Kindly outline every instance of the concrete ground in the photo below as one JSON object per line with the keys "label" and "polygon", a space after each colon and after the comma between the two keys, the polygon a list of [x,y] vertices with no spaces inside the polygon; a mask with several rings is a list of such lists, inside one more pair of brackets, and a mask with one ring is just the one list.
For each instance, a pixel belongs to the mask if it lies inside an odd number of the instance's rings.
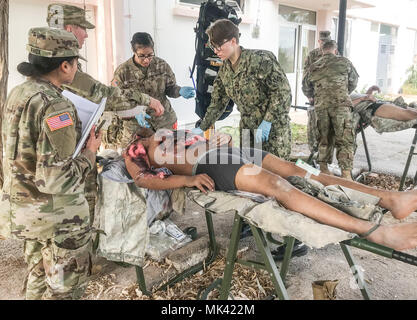
{"label": "concrete ground", "polygon": [[[416,132],[416,129],[410,129],[397,132],[378,134],[373,128],[369,127],[365,131],[365,137],[368,147],[373,171],[375,172],[392,174],[398,176],[402,176],[414,136]],[[367,169],[368,167],[363,143],[361,135],[358,135],[358,148],[355,155],[354,164],[355,168]],[[408,174],[409,177],[414,177],[417,169],[417,157],[414,157],[411,162]]]}

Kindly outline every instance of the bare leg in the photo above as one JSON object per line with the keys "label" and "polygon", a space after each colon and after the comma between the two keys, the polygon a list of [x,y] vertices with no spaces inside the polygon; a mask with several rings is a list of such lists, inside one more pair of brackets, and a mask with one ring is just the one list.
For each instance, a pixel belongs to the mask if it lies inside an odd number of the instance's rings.
{"label": "bare leg", "polygon": [[[389,210],[396,219],[403,219],[417,209],[417,190],[406,192],[399,192],[382,190],[374,188],[352,181],[347,180],[337,177],[321,173],[319,176],[311,176],[312,179],[318,181],[326,186],[331,185],[340,185],[379,197],[381,199],[378,205]],[[269,153],[264,159],[262,163],[263,168],[280,176],[286,179],[290,176],[298,176],[303,177],[306,175],[306,171],[296,166],[294,163],[283,160]]]}
{"label": "bare leg", "polygon": [[417,111],[412,109],[405,109],[392,104],[384,104],[377,109],[374,115],[382,118],[386,118],[394,120],[403,121],[413,120],[417,119]]}
{"label": "bare leg", "polygon": [[[256,165],[246,165],[239,169],[235,179],[235,183],[238,189],[244,191],[262,194],[273,197],[285,207],[290,210],[298,212],[319,222],[328,225],[350,232],[358,234],[362,234],[368,231],[373,225],[371,222],[355,218],[346,214],[315,198],[308,195],[297,189],[281,177],[267,170],[263,169],[256,175],[251,175],[247,173],[246,169],[250,170]],[[391,226],[381,226],[367,238],[370,240],[380,244],[385,245],[397,250],[403,250],[413,248],[417,246],[417,223],[411,224],[402,224]]]}

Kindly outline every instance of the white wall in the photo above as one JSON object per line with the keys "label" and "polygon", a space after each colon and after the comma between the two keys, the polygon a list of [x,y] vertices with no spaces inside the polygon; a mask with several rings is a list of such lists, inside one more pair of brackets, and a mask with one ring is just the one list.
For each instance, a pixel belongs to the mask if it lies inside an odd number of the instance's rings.
{"label": "white wall", "polygon": [[360,19],[352,19],[352,30],[350,59],[360,75],[356,91],[361,91],[363,87],[367,87],[366,89],[370,86],[376,84],[377,62],[378,56],[379,36],[379,32],[371,32],[371,23],[372,22]]}
{"label": "white wall", "polygon": [[398,39],[398,44],[396,49],[395,64],[396,68],[394,72],[393,81],[393,86],[397,91],[404,83],[407,79],[407,70],[413,63],[414,54],[415,36],[415,31],[407,28],[404,25],[399,28]]}
{"label": "white wall", "polygon": [[415,43],[414,32],[408,28],[417,29],[417,21],[414,16],[417,11],[417,5],[412,3],[408,0],[396,0],[394,5],[392,0],[379,0],[374,2],[376,7],[365,9],[358,9],[348,10],[348,16],[353,18],[352,31],[352,40],[351,59],[360,74],[358,89],[361,90],[363,85],[369,85],[376,84],[376,71],[378,58],[379,42],[379,32],[370,32],[371,21],[390,25],[398,27],[398,32],[395,56],[393,60],[392,79],[392,93],[396,94],[406,79],[406,70],[413,64],[413,50]]}
{"label": "white wall", "polygon": [[[17,72],[17,65],[22,62],[27,60],[28,53],[26,50],[26,46],[28,38],[27,34],[30,28],[37,27],[47,26],[46,20],[47,14],[47,6],[54,1],[48,0],[11,0],[9,8],[9,69],[8,90],[25,81],[25,77]],[[94,76],[97,74],[97,69],[96,56],[97,56],[95,35],[94,31],[89,31],[89,37],[86,42],[85,48],[81,52],[88,60],[88,72]],[[89,14],[93,14],[91,11]]]}

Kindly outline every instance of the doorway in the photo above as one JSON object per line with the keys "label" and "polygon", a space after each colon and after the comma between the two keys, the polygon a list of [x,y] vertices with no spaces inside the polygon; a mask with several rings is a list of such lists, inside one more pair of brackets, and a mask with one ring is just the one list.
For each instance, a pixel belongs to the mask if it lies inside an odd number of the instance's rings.
{"label": "doorway", "polygon": [[292,104],[302,106],[309,100],[304,96],[302,90],[303,66],[306,58],[310,51],[315,48],[316,38],[316,12],[280,5],[279,10],[280,22],[279,39],[278,60],[283,69],[286,74],[291,86],[292,92]]}

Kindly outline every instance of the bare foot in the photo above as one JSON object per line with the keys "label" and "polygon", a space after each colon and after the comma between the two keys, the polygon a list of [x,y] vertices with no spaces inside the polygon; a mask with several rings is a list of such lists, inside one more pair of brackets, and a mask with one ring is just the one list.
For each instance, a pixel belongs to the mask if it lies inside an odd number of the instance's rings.
{"label": "bare foot", "polygon": [[374,242],[391,248],[400,251],[410,249],[417,247],[417,223],[402,223],[404,224],[387,225],[381,226],[370,235],[367,239]]}
{"label": "bare foot", "polygon": [[417,209],[417,190],[413,190],[411,191],[401,192],[397,192],[392,195],[393,197],[390,202],[392,204],[384,207],[390,210],[393,216],[397,219],[404,219]]}

